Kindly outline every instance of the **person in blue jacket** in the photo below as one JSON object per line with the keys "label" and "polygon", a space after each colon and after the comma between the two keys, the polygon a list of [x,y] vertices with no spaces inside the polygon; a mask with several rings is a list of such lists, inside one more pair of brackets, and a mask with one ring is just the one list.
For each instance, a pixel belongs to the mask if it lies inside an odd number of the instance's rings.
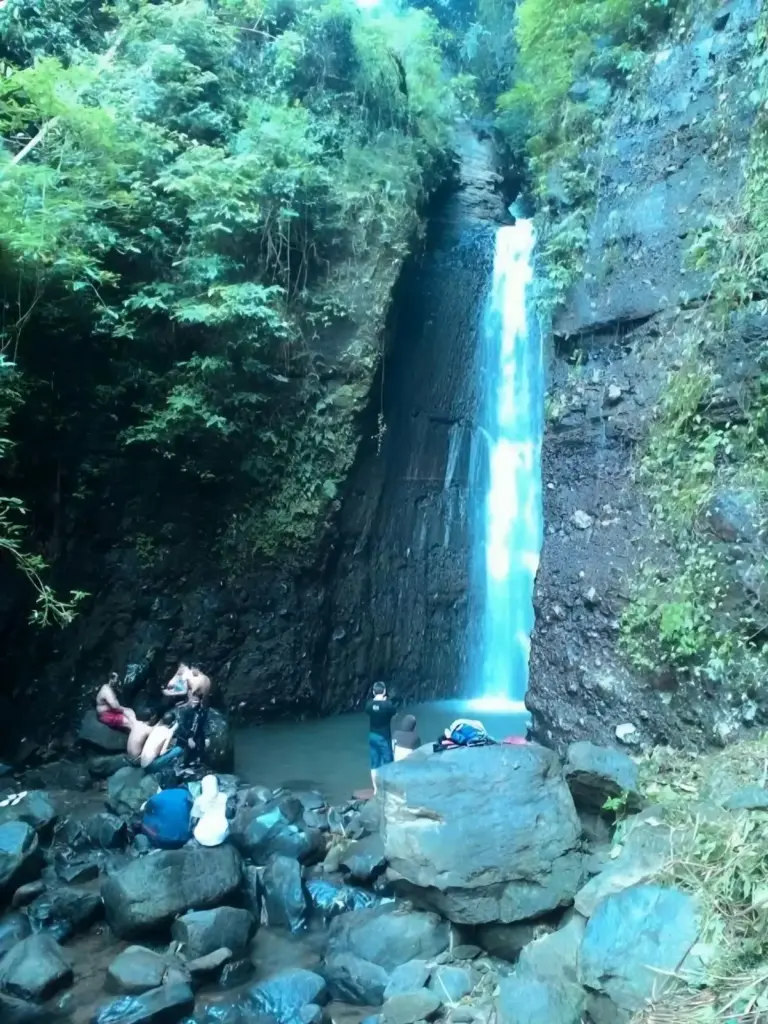
{"label": "person in blue jacket", "polygon": [[182,847],[192,838],[191,814],[193,802],[191,795],[186,787],[161,790],[148,799],[143,809],[141,830],[149,839],[152,845],[164,849],[177,849]]}

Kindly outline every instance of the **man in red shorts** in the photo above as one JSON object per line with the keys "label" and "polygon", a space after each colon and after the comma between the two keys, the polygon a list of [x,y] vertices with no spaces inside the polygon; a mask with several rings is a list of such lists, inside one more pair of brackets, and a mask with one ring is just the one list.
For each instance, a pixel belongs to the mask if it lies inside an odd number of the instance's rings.
{"label": "man in red shorts", "polygon": [[115,688],[118,682],[117,674],[113,672],[110,676],[109,682],[101,687],[97,693],[96,700],[96,709],[98,720],[112,729],[129,731],[133,728],[137,721],[135,713],[132,709],[123,707],[118,700]]}

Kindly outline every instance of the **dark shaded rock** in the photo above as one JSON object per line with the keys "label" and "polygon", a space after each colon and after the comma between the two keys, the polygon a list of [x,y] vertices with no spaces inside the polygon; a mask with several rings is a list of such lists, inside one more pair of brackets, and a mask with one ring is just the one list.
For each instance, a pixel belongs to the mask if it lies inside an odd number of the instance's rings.
{"label": "dark shaded rock", "polygon": [[88,746],[110,753],[121,753],[125,751],[127,743],[127,732],[114,730],[102,724],[98,719],[94,709],[89,709],[84,715],[78,735],[78,741]]}
{"label": "dark shaded rock", "polygon": [[270,859],[263,873],[262,880],[264,905],[266,909],[267,924],[288,927],[294,934],[306,927],[307,903],[303,883],[301,867],[296,859],[278,855]]}
{"label": "dark shaded rock", "polygon": [[535,922],[521,922],[507,925],[497,924],[484,925],[478,928],[476,936],[482,948],[493,956],[511,963],[516,962],[521,951],[527,944],[533,941],[540,929],[540,925]]}
{"label": "dark shaded rock", "polygon": [[501,980],[496,1001],[496,1009],[500,1024],[541,1024],[545,1021],[549,1024],[581,1024],[586,1005],[586,995],[579,986],[565,982],[559,983],[512,976]]}
{"label": "dark shaded rock", "polygon": [[636,763],[625,753],[584,741],[571,744],[568,749],[565,765],[565,777],[577,807],[593,811],[601,811],[607,799],[627,793],[627,810],[638,811],[642,803],[639,793],[639,773]]}
{"label": "dark shaded rock", "polygon": [[439,1012],[441,1005],[440,999],[432,992],[423,989],[417,992],[394,995],[383,1005],[382,1015],[387,1024],[415,1024],[419,1021],[433,1019]]}
{"label": "dark shaded rock", "polygon": [[162,985],[168,965],[165,959],[154,951],[141,946],[129,946],[109,965],[105,985],[107,991],[119,994],[132,995],[139,995]]}
{"label": "dark shaded rock", "polygon": [[132,938],[170,924],[173,919],[193,907],[205,909],[220,905],[239,890],[242,882],[242,863],[236,850],[227,844],[214,848],[188,847],[173,851],[161,851],[140,859],[110,876],[101,886],[108,924],[120,938]]}
{"label": "dark shaded rock", "polygon": [[218,773],[225,773],[232,772],[234,768],[234,736],[227,716],[214,708],[208,708],[205,730],[206,744],[204,763],[214,771]]}
{"label": "dark shaded rock", "polygon": [[250,911],[226,906],[213,909],[192,912],[185,914],[174,922],[172,929],[172,937],[181,944],[181,951],[187,960],[196,960],[222,948],[228,948],[233,956],[243,956],[256,924],[255,920]]}
{"label": "dark shaded rock", "polygon": [[87,766],[91,777],[96,780],[104,780],[116,773],[120,769],[126,767],[131,767],[133,764],[127,754],[112,754],[108,755],[95,756],[88,759]]}
{"label": "dark shaded rock", "polygon": [[581,947],[579,972],[581,983],[596,992],[605,994],[618,1007],[627,1013],[638,1011],[653,994],[656,998],[661,992],[663,978],[674,974],[696,941],[700,928],[698,904],[693,897],[676,889],[652,885],[639,885],[607,897],[597,907],[587,925]]}
{"label": "dark shaded rock", "polygon": [[384,994],[388,981],[388,972],[378,965],[349,953],[337,953],[327,957],[323,967],[323,973],[332,999],[355,1005],[380,1006],[384,1000]]}
{"label": "dark shaded rock", "polygon": [[194,994],[188,984],[176,983],[162,986],[138,996],[124,996],[102,1007],[92,1018],[92,1024],[177,1024],[194,1009]]}
{"label": "dark shaded rock", "polygon": [[154,777],[145,773],[143,769],[136,767],[125,767],[120,769],[108,779],[106,801],[110,810],[116,814],[129,818],[139,812],[144,803],[160,789]]}
{"label": "dark shaded rock", "polygon": [[732,795],[725,801],[724,806],[727,810],[763,810],[768,809],[768,790],[756,784],[745,787]]}
{"label": "dark shaded rock", "polygon": [[456,923],[479,924],[494,921],[508,923],[535,917],[570,902],[584,879],[580,846],[581,826],[556,754],[532,743],[526,746],[501,745],[449,751],[418,758],[412,757],[385,766],[379,773],[379,796],[383,803],[383,836],[386,855],[395,881],[399,878],[410,884],[404,892],[437,910]]}
{"label": "dark shaded rock", "polygon": [[461,944],[453,948],[452,953],[455,961],[470,961],[475,959],[483,953],[479,946],[472,944]]}
{"label": "dark shaded rock", "polygon": [[82,763],[63,760],[48,763],[25,773],[24,777],[25,785],[38,789],[69,790],[83,792],[88,790],[92,783],[91,776],[86,765]]}
{"label": "dark shaded rock", "polygon": [[66,884],[81,884],[95,879],[99,876],[100,870],[98,863],[91,861],[77,861],[73,862],[61,862],[57,865],[56,870],[59,879]]}
{"label": "dark shaded rock", "polygon": [[66,941],[78,932],[86,930],[102,916],[103,906],[100,894],[91,890],[63,887],[50,888],[27,908],[27,913],[32,924],[33,930],[47,932],[61,942]]}
{"label": "dark shaded rock", "polygon": [[20,821],[10,821],[0,826],[0,899],[9,897],[21,885],[37,879],[42,871],[42,856],[36,832],[30,825]]}
{"label": "dark shaded rock", "polygon": [[46,884],[41,879],[21,886],[15,891],[10,904],[15,908],[18,908],[26,906],[46,891]]}
{"label": "dark shaded rock", "polygon": [[58,943],[51,936],[41,934],[28,937],[15,946],[0,962],[0,989],[13,996],[40,1002],[47,999],[73,982],[73,971]]}
{"label": "dark shaded rock", "polygon": [[243,870],[243,900],[245,907],[251,911],[257,921],[261,921],[261,912],[263,896],[260,873],[259,869],[251,865],[244,865]]}
{"label": "dark shaded rock", "polygon": [[389,973],[389,979],[384,994],[385,1001],[395,995],[417,991],[425,987],[430,979],[431,969],[428,963],[423,960],[412,960],[397,967]]}
{"label": "dark shaded rock", "polygon": [[403,912],[390,903],[381,906],[350,912],[334,919],[329,930],[329,954],[349,953],[378,965],[389,971],[414,959],[427,959],[438,955],[446,950],[449,944],[449,925],[435,914],[418,912]]}
{"label": "dark shaded rock", "polygon": [[[323,848],[321,833],[314,833],[301,824],[289,820],[291,808],[277,805],[266,808],[241,808],[231,825],[231,840],[244,856],[259,865],[265,865],[271,856],[282,855],[306,862],[317,857]],[[299,822],[302,815],[301,806],[297,801]]]}
{"label": "dark shaded rock", "polygon": [[53,1024],[55,1018],[49,1009],[34,1005],[26,1001],[17,999],[11,996],[0,994],[0,1021],[4,1024]]}
{"label": "dark shaded rock", "polygon": [[443,1003],[455,1003],[470,993],[474,987],[470,971],[463,967],[448,965],[436,966],[428,985],[429,989],[434,992]]}
{"label": "dark shaded rock", "polygon": [[234,988],[248,981],[254,972],[254,965],[249,959],[241,959],[226,964],[223,968],[221,974],[219,981],[221,988],[226,989]]}
{"label": "dark shaded rock", "polygon": [[93,815],[84,822],[84,828],[89,840],[94,846],[105,850],[122,849],[127,845],[128,835],[126,822],[114,814],[104,812]]}
{"label": "dark shaded rock", "polygon": [[281,1024],[292,1024],[303,1008],[310,1004],[323,1005],[327,1002],[328,994],[326,982],[321,976],[310,971],[298,968],[288,970],[259,983],[248,990],[249,1001],[254,1009],[273,1018]]}
{"label": "dark shaded rock", "polygon": [[11,806],[0,807],[0,825],[12,821],[22,821],[29,825],[43,838],[49,837],[58,818],[57,813],[48,794],[41,790],[29,790],[19,802]]}
{"label": "dark shaded rock", "polygon": [[186,968],[195,984],[201,984],[219,976],[225,966],[232,958],[232,951],[227,948],[222,948],[190,961],[186,964]]}
{"label": "dark shaded rock", "polygon": [[28,918],[25,914],[17,913],[9,913],[0,920],[0,959],[20,942],[31,934],[31,926]]}
{"label": "dark shaded rock", "polygon": [[355,882],[370,883],[383,873],[386,867],[386,861],[383,842],[380,834],[374,834],[353,842],[344,854],[340,862],[341,866]]}

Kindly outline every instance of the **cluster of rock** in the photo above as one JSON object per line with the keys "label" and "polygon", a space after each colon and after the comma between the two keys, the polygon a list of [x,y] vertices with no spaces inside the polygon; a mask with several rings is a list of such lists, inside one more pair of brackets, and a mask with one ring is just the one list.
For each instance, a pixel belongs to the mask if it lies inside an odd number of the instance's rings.
{"label": "cluster of rock", "polygon": [[[648,808],[632,818],[618,856],[612,856],[610,816],[602,808],[612,796],[629,812],[641,812],[636,765],[626,754],[581,743],[571,746],[565,765],[552,751],[536,746],[497,746],[432,754],[423,750],[382,770],[379,796],[368,804],[329,809],[317,792],[274,792],[220,776],[236,807],[228,842],[211,850],[192,843],[176,851],[151,850],[143,836],[130,837],[129,821],[156,785],[139,770],[104,757],[48,769],[49,778],[104,787],[105,811],[83,791],[74,810],[65,790],[31,790],[0,810],[0,899],[9,909],[0,920],[0,1019],[5,1024],[32,1024],[69,1019],[78,1007],[78,937],[93,928],[126,944],[105,970],[102,993],[87,1017],[95,1024],[313,1024],[332,1019],[334,1000],[352,1005],[369,1024],[414,1024],[439,1018],[455,1024],[484,1024],[496,1015],[501,1024],[622,1024],[658,993],[661,981],[698,958],[699,910],[692,896],[653,881],[670,855],[672,830]],[[315,960],[271,974],[255,954],[257,929],[313,934]]]}

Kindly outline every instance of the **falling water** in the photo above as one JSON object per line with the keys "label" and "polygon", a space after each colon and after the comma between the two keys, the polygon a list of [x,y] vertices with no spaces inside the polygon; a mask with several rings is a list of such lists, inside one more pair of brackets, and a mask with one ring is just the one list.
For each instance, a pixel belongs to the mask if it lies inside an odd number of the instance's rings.
{"label": "falling water", "polygon": [[496,237],[492,290],[485,322],[481,366],[481,401],[476,460],[483,465],[477,476],[483,489],[473,537],[473,555],[483,597],[471,691],[480,695],[474,706],[489,709],[522,705],[528,682],[530,639],[534,624],[533,591],[542,543],[541,446],[543,427],[543,356],[539,330],[529,328],[526,306],[526,290],[532,279],[533,228],[530,221],[519,219],[515,225],[500,228]]}

